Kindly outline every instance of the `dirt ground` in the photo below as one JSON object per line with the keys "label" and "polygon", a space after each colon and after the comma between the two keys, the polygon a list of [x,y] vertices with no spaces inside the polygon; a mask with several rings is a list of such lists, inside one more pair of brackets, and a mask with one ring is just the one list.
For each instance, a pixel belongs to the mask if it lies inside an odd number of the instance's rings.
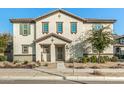
{"label": "dirt ground", "polygon": [[44,62],[41,62],[41,67],[44,67],[50,69],[57,68],[57,63],[50,63],[46,62],[48,63]]}
{"label": "dirt ground", "polygon": [[111,72],[107,73],[103,72],[98,72],[101,74],[96,74],[84,72],[83,73],[79,72],[77,72],[73,74],[73,72],[69,73],[65,72],[64,74],[63,72],[63,75],[68,76],[104,76],[117,77],[123,77],[124,76],[124,72],[114,73],[109,73]]}
{"label": "dirt ground", "polygon": [[68,68],[73,68],[74,65],[74,68],[80,69],[91,68],[95,69],[95,68],[99,69],[106,68],[124,68],[124,63],[120,62],[108,62],[104,63],[73,63],[75,64],[71,63],[65,63],[65,66]]}

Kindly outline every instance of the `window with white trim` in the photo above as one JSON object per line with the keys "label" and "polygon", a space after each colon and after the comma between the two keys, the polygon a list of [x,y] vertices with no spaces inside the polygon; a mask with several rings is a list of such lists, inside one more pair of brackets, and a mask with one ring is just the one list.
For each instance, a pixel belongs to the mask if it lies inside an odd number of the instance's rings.
{"label": "window with white trim", "polygon": [[28,53],[29,51],[29,45],[22,45],[22,53]]}

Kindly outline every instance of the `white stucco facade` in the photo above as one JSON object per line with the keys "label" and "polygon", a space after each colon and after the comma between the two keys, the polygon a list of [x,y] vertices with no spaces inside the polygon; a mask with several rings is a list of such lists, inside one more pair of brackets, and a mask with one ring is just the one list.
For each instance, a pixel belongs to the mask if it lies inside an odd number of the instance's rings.
{"label": "white stucco facade", "polygon": [[[82,57],[85,52],[83,51],[82,47],[81,42],[79,39],[79,38],[86,39],[88,36],[88,31],[92,29],[92,25],[95,24],[101,24],[104,26],[110,25],[110,26],[113,31],[113,23],[111,22],[93,22],[88,22],[88,23],[82,20],[80,20],[82,19],[74,16],[76,15],[69,15],[67,12],[67,14],[60,11],[54,13],[49,15],[49,14],[44,17],[38,18],[38,21],[36,18],[35,22],[30,23],[30,35],[26,36],[19,35],[20,29],[19,27],[21,22],[12,22],[13,24],[13,31],[14,51],[13,51],[15,58],[14,60],[18,60],[20,58],[15,55],[20,55],[24,56],[29,55],[34,55],[35,57],[35,61],[48,61],[44,59],[42,59],[46,57],[43,49],[44,45],[47,45],[49,53],[50,58],[49,59],[50,62],[55,62],[57,61],[56,56],[57,58],[57,51],[63,51],[63,61],[69,60],[70,58],[75,57]],[[43,33],[42,30],[42,23],[44,22],[48,22],[49,24],[49,29],[48,33]],[[57,22],[62,22],[63,24],[63,29],[62,33],[57,33],[56,21]],[[71,33],[71,22],[76,22],[77,24],[77,32],[75,33]],[[22,45],[25,44],[29,45],[29,47],[28,54],[23,54],[22,51]],[[110,47],[105,50],[104,53],[109,54],[113,54],[113,47],[111,44]],[[33,42],[36,40],[50,34],[51,33],[56,34],[55,36],[53,35],[49,36],[42,40],[37,41],[39,42]],[[92,48],[89,48],[88,50],[88,54],[92,54],[93,53]],[[58,48],[58,47],[62,46],[62,49]],[[61,38],[57,38],[60,36],[61,36]],[[72,42],[68,42],[68,40],[69,40]],[[67,40],[65,39],[69,39]]]}

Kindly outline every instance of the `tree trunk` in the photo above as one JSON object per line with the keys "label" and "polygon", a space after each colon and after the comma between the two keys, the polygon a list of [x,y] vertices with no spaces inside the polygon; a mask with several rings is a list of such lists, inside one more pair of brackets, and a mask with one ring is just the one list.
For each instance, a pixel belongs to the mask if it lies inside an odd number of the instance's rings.
{"label": "tree trunk", "polygon": [[98,53],[98,63],[100,63],[100,55],[101,55],[99,51]]}

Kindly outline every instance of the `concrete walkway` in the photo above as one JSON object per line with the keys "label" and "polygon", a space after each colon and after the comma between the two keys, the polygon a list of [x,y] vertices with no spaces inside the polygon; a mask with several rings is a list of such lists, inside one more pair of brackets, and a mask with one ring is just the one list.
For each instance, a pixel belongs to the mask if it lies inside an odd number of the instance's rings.
{"label": "concrete walkway", "polygon": [[72,71],[77,72],[92,72],[98,70],[96,71],[105,72],[114,72],[112,73],[120,72],[124,72],[124,69],[75,69],[71,68],[59,69],[48,69],[38,68],[34,68],[38,70],[43,70],[53,72],[60,72],[58,71],[63,72],[74,72]]}
{"label": "concrete walkway", "polygon": [[[0,69],[0,80],[75,80],[80,81],[78,80],[87,81],[124,81],[124,77],[118,77],[114,76],[110,77],[106,76],[69,76],[67,75],[65,76],[56,69],[48,69],[37,68],[33,69]],[[103,72],[124,72],[124,69],[94,69],[97,70]],[[93,69],[75,69],[75,72],[90,72],[95,70]],[[62,72],[71,72],[74,70],[70,69],[63,69]]]}

